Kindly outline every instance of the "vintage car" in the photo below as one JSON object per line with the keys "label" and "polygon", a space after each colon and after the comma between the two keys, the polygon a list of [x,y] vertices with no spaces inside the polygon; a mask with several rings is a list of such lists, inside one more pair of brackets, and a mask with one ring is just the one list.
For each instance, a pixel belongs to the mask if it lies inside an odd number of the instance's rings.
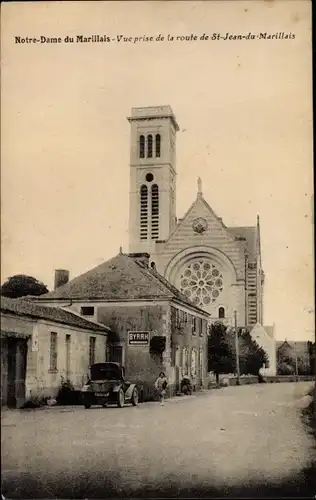
{"label": "vintage car", "polygon": [[90,371],[90,377],[86,384],[82,387],[81,391],[83,403],[86,409],[90,408],[93,405],[100,405],[105,407],[109,404],[116,404],[119,408],[123,407],[125,403],[130,403],[135,407],[138,403],[139,397],[136,385],[126,381],[124,367],[118,363],[110,362],[91,364]]}

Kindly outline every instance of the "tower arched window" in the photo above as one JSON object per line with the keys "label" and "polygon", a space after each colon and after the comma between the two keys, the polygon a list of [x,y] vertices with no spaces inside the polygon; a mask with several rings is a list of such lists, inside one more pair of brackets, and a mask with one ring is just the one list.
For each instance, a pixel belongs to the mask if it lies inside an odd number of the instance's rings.
{"label": "tower arched window", "polygon": [[156,134],[155,141],[155,154],[156,158],[160,158],[161,150],[161,138],[160,134]]}
{"label": "tower arched window", "polygon": [[145,156],[145,139],[144,135],[140,135],[139,142],[139,156],[140,158],[144,158]]}
{"label": "tower arched window", "polygon": [[140,189],[140,240],[144,240],[148,239],[148,189],[146,185],[142,185]]}
{"label": "tower arched window", "polygon": [[159,238],[159,189],[157,184],[154,184],[151,189],[151,239],[155,240]]}
{"label": "tower arched window", "polygon": [[150,133],[147,137],[147,156],[148,158],[152,158],[153,154],[153,137]]}
{"label": "tower arched window", "polygon": [[225,317],[225,311],[224,307],[220,307],[218,311],[219,317],[220,319],[224,319]]}

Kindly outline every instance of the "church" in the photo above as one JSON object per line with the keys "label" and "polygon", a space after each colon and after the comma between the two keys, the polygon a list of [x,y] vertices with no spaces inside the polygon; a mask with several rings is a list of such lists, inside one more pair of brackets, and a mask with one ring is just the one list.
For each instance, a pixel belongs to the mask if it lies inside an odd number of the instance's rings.
{"label": "church", "polygon": [[263,322],[263,298],[264,276],[261,259],[260,232],[259,215],[253,227],[227,227],[223,221],[214,211],[203,197],[202,181],[198,178],[196,198],[181,219],[176,219],[176,135],[179,127],[170,105],[161,107],[133,108],[131,115],[128,119],[131,125],[130,169],[130,217],[129,222],[130,252],[145,252],[150,254],[152,266],[190,299],[196,305],[206,310],[211,316],[211,320],[222,319],[231,324],[236,310],[239,325],[250,327]]}
{"label": "church", "polygon": [[256,341],[267,351],[270,361],[270,373],[275,375],[275,335],[273,327],[263,328],[263,310],[264,274],[261,256],[260,225],[259,215],[255,218],[253,226],[237,227],[228,227],[209,205],[203,196],[202,179],[198,179],[196,197],[182,218],[176,219],[176,137],[179,127],[171,106],[133,108],[128,119],[131,129],[130,157],[129,244],[129,252],[147,252],[150,256],[150,265],[183,293],[191,302],[209,313],[211,322],[219,320],[232,327],[236,318],[238,326],[247,327],[254,332]]}

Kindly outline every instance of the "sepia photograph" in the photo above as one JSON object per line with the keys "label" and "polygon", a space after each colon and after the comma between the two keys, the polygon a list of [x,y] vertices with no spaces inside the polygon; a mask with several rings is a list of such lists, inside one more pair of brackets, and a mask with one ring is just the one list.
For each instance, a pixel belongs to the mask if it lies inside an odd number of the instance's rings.
{"label": "sepia photograph", "polygon": [[308,0],[288,0],[120,1],[71,1],[3,2],[1,9],[1,485],[2,499],[202,498],[316,498],[316,344],[315,340],[312,58],[312,3]]}

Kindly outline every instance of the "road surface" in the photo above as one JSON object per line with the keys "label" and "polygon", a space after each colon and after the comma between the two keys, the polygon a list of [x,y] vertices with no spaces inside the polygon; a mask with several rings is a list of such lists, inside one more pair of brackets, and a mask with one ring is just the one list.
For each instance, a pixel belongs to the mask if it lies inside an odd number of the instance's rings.
{"label": "road surface", "polygon": [[314,443],[300,420],[300,399],[312,384],[306,383],[284,383],[230,387],[206,392],[196,395],[170,399],[163,408],[157,403],[144,403],[137,407],[111,408],[97,408],[69,407],[32,410],[2,411],[2,493],[9,498],[96,498],[134,496],[140,497],[185,496],[271,496],[275,495],[298,496],[312,494],[311,463],[315,458]]}

